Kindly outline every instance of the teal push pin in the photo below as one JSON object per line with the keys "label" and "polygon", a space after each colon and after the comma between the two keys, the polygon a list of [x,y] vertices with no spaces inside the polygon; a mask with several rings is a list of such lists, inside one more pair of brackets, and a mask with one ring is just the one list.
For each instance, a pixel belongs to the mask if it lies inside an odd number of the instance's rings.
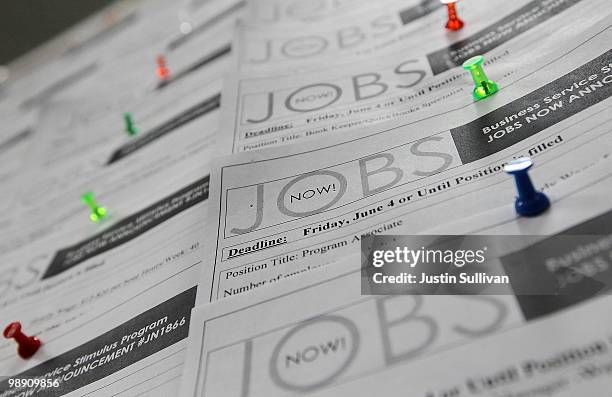
{"label": "teal push pin", "polygon": [[93,192],[86,192],[81,196],[81,200],[89,207],[91,211],[90,218],[92,221],[97,222],[106,217],[107,211],[105,207],[99,206],[94,197]]}
{"label": "teal push pin", "polygon": [[477,55],[467,60],[462,65],[464,69],[469,70],[475,83],[475,87],[473,91],[473,96],[475,100],[480,100],[496,93],[499,89],[497,83],[488,79],[482,67],[485,58],[481,55]]}
{"label": "teal push pin", "polygon": [[127,133],[129,136],[133,136],[137,134],[138,132],[134,124],[134,121],[132,116],[131,113],[126,112],[123,115],[125,123],[125,129]]}

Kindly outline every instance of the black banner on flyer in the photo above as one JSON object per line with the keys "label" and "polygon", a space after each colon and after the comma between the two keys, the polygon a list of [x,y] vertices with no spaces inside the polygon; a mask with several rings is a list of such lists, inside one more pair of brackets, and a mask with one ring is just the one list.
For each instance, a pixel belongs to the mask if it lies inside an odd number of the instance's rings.
{"label": "black banner on flyer", "polygon": [[528,320],[553,313],[599,295],[611,293],[612,289],[612,232],[610,226],[612,222],[612,211],[610,211],[502,258],[501,261],[505,271],[510,277],[513,288],[522,290],[537,289],[545,290],[553,288],[558,290],[556,294],[547,296],[537,295],[516,295],[517,299],[524,315]]}
{"label": "black banner on flyer", "polygon": [[128,242],[185,210],[207,199],[209,194],[209,175],[142,210],[118,222],[108,229],[70,247],[62,249],[56,253],[42,278],[45,279],[59,274],[88,259]]}
{"label": "black banner on flyer", "polygon": [[183,78],[205,66],[227,55],[231,52],[231,46],[232,45],[228,44],[221,47],[206,55],[201,59],[195,63],[191,65],[185,69],[181,70],[174,74],[169,77],[169,79],[160,82],[157,88],[161,89]]}
{"label": "black banner on flyer", "polygon": [[17,145],[24,141],[32,135],[32,129],[27,129],[18,133],[6,140],[0,143],[0,153],[7,151]]}
{"label": "black banner on flyer", "polygon": [[399,14],[400,19],[403,25],[406,25],[423,17],[444,6],[439,0],[423,0],[421,3],[415,6],[401,10]]}
{"label": "black banner on flyer", "polygon": [[508,41],[533,28],[580,2],[582,0],[536,0],[527,4],[511,14],[495,22],[488,27],[463,40],[457,42],[446,48],[430,53],[427,57],[434,75],[439,74],[463,64],[466,60],[476,55],[482,55],[494,49]]}
{"label": "black banner on flyer", "polygon": [[481,159],[507,148],[544,130],[612,96],[612,49],[565,75],[522,97],[462,126],[450,130],[461,160],[464,164]]}
{"label": "black banner on flyer", "polygon": [[188,334],[191,310],[195,304],[196,286],[150,309],[113,329],[108,331],[92,340],[23,372],[8,378],[0,383],[0,395],[13,396],[11,392],[17,389],[9,387],[8,379],[41,378],[59,382],[59,386],[41,387],[20,390],[21,395],[38,397],[47,396],[62,396],[110,375],[158,352],[186,338]]}
{"label": "black banner on flyer", "polygon": [[174,130],[220,107],[220,94],[217,94],[212,97],[208,98],[202,102],[188,109],[154,129],[145,133],[141,136],[130,141],[115,151],[107,162],[107,166],[118,161],[153,142]]}

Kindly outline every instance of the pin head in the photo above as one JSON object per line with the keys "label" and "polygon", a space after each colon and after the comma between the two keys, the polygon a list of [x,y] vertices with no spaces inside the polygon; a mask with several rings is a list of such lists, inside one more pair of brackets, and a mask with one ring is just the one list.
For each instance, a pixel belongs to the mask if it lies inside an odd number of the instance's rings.
{"label": "pin head", "polygon": [[481,66],[482,65],[484,61],[484,57],[482,55],[478,55],[471,58],[470,58],[463,63],[463,68],[467,70],[471,70]]}
{"label": "pin head", "polygon": [[530,158],[526,157],[521,157],[512,160],[504,166],[504,171],[510,174],[514,174],[518,172],[525,172],[533,166],[533,162]]}
{"label": "pin head", "polygon": [[12,322],[5,328],[3,334],[5,338],[10,339],[15,339],[18,345],[17,351],[20,357],[26,359],[30,357],[35,354],[40,347],[42,343],[37,337],[25,335],[21,330],[21,324],[18,322]]}
{"label": "pin head", "polygon": [[3,334],[5,338],[10,339],[14,338],[17,333],[18,335],[21,331],[21,326],[20,322],[13,322],[9,324],[8,324],[6,328],[4,330]]}

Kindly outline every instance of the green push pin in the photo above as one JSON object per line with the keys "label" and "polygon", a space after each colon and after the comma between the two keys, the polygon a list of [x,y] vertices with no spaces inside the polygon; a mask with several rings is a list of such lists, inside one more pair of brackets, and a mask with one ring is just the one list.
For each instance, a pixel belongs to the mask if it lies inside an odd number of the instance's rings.
{"label": "green push pin", "polygon": [[106,216],[107,212],[106,208],[98,205],[94,198],[93,192],[86,192],[81,196],[81,200],[91,209],[90,219],[95,222],[102,220]]}
{"label": "green push pin", "polygon": [[482,66],[484,59],[483,55],[478,55],[466,60],[462,65],[464,69],[469,70],[475,83],[475,87],[473,93],[474,100],[480,100],[496,93],[499,89],[497,83],[489,79],[484,72]]}
{"label": "green push pin", "polygon": [[134,122],[133,118],[131,114],[126,112],[123,115],[125,123],[125,129],[127,133],[129,136],[133,136],[137,134],[138,132],[134,124]]}

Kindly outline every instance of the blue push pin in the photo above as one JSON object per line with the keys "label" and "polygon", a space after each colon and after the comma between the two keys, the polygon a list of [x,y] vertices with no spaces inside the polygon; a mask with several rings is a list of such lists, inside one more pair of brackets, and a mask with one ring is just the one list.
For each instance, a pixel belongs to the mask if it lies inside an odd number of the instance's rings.
{"label": "blue push pin", "polygon": [[536,191],[528,174],[528,170],[533,166],[532,160],[527,157],[523,157],[512,160],[504,166],[504,170],[509,174],[514,175],[518,193],[515,203],[516,212],[520,215],[529,217],[536,216],[540,214],[550,207],[550,202],[548,198],[544,193]]}

